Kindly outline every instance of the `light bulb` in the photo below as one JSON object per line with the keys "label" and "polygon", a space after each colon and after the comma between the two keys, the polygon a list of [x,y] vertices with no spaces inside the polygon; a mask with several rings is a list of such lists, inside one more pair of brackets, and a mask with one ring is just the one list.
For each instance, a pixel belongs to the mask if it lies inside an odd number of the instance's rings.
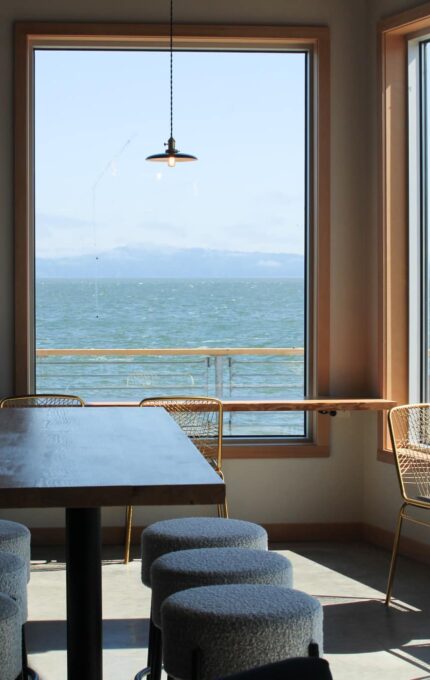
{"label": "light bulb", "polygon": [[168,166],[171,167],[175,167],[176,163],[176,160],[174,156],[169,156],[168,159]]}

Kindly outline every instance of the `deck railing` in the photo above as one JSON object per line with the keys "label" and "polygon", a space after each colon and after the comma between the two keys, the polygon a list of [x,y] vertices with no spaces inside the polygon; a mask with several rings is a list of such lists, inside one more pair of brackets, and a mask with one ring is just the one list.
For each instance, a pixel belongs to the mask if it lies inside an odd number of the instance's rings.
{"label": "deck railing", "polygon": [[261,398],[275,398],[280,395],[300,398],[303,394],[303,380],[304,352],[302,348],[174,348],[152,349],[110,349],[40,349],[36,350],[37,382],[38,391],[54,391],[62,390],[98,394],[98,399],[103,399],[103,393],[110,400],[118,398],[126,392],[130,394],[140,392],[163,393],[180,393],[187,389],[195,393],[212,395],[221,398],[254,398],[257,392]]}
{"label": "deck railing", "polygon": [[[147,396],[184,394],[215,396],[222,399],[301,399],[304,394],[304,348],[210,348],[102,349],[36,349],[36,387],[38,392],[67,392],[77,394],[88,401],[138,401]],[[258,418],[249,414],[228,415],[228,424],[236,420],[236,427],[245,428],[254,427]],[[301,434],[303,427],[303,417],[299,415],[278,414],[277,418],[282,420],[284,429],[286,420],[291,423],[295,434]],[[274,423],[268,429],[273,432]],[[261,431],[262,424],[257,429]]]}

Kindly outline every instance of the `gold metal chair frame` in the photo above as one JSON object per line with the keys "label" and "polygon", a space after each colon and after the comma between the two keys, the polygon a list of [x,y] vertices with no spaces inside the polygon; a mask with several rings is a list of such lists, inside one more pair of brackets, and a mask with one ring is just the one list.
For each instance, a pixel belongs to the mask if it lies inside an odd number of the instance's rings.
{"label": "gold metal chair frame", "polygon": [[[407,520],[413,523],[430,527],[430,523],[409,516],[406,511],[408,506],[430,510],[430,404],[412,404],[396,407],[390,410],[388,417],[389,429],[392,443],[400,489],[403,501],[398,514],[389,573],[385,604],[389,606],[390,602],[403,520]],[[412,497],[408,490],[412,487],[415,493]]]}
{"label": "gold metal chair frame", "polygon": [[52,394],[31,394],[29,395],[6,397],[0,401],[0,408],[14,408],[47,407],[59,407],[63,406],[72,407],[81,407],[85,406],[85,402],[79,397],[74,395]]}
{"label": "gold metal chair frame", "polygon": [[[218,474],[224,480],[222,469],[223,419],[223,405],[220,400],[212,397],[188,396],[161,396],[143,399],[138,406],[145,407],[163,407],[171,415]],[[129,505],[126,509],[125,548],[124,561],[127,565],[129,561],[133,508]],[[226,499],[223,504],[217,506],[218,516],[228,518],[228,508]]]}

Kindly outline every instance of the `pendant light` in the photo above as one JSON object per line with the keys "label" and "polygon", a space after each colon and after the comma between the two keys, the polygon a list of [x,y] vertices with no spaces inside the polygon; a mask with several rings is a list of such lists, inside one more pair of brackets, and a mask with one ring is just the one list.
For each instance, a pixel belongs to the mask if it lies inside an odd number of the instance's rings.
{"label": "pendant light", "polygon": [[195,156],[179,152],[175,146],[176,143],[173,137],[173,0],[170,0],[170,137],[165,145],[167,147],[165,151],[161,153],[152,155],[146,158],[147,161],[156,162],[167,162],[169,167],[174,167],[177,162],[188,162],[198,160]]}

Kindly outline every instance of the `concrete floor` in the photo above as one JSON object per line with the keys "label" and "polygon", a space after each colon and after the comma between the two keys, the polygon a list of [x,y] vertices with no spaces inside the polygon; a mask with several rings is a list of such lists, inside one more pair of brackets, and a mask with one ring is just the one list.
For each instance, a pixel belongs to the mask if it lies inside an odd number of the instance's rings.
{"label": "concrete floor", "polygon": [[[324,621],[325,657],[329,660],[334,680],[373,679],[419,680],[430,679],[430,608],[429,567],[400,558],[394,589],[394,606],[387,610],[383,603],[389,559],[388,553],[362,543],[301,543],[274,547],[292,560],[296,587],[318,597],[324,606]],[[140,563],[137,556],[127,567],[120,562],[121,549],[105,549],[103,569],[104,649],[104,680],[131,680],[139,668],[145,665],[150,593],[140,582]],[[31,666],[38,671],[42,680],[63,680],[66,676],[65,631],[65,566],[60,549],[33,549],[32,575],[29,587],[29,604],[28,643]]]}

